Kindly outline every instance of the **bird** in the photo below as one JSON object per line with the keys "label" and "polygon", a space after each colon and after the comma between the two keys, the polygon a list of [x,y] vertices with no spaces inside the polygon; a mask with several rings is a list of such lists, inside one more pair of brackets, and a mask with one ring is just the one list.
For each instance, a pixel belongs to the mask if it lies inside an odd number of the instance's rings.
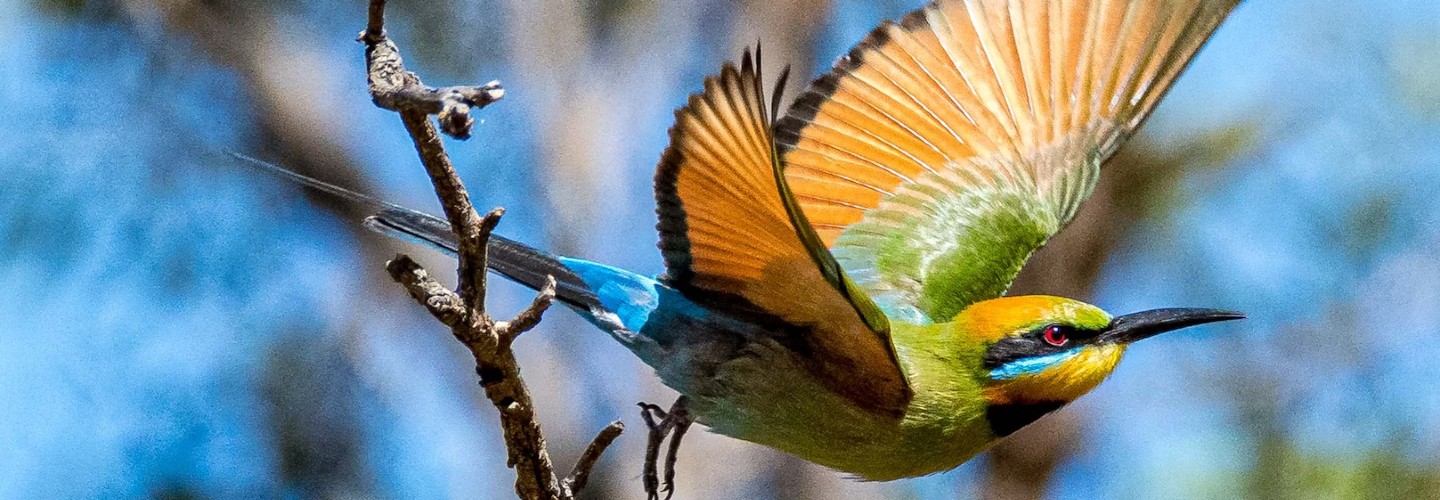
{"label": "bird", "polygon": [[[1029,257],[1072,219],[1093,189],[1106,161],[1136,130],[1240,0],[935,0],[901,18],[878,26],[806,89],[781,116],[779,106],[789,67],[766,93],[759,47],[724,65],[679,110],[653,177],[663,275],[649,276],[582,259],[557,255],[496,235],[488,245],[491,271],[538,290],[553,276],[557,299],[631,351],[681,397],[668,409],[641,403],[651,430],[644,481],[650,498],[657,498],[656,455],[666,435],[671,433],[664,488],[672,493],[678,439],[693,422],[720,434],[774,448],[860,479],[886,482],[951,470],[1016,431],[1088,393],[1114,372],[1130,345],[1165,332],[1245,317],[1236,311],[1201,308],[1168,308],[1118,315],[1070,297],[1005,294]],[[365,225],[373,230],[456,253],[456,239],[445,220],[281,170],[296,180],[377,206]]]}

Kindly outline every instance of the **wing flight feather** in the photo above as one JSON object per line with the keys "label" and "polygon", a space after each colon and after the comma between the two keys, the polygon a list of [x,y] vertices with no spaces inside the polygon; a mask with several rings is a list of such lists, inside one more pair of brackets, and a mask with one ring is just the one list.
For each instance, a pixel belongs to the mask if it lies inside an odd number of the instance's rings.
{"label": "wing flight feather", "polygon": [[891,317],[920,322],[947,320],[970,303],[1002,295],[1029,255],[1069,221],[1093,189],[1101,164],[1139,125],[1238,0],[938,0],[895,23],[883,23],[804,93],[775,127],[785,174],[798,203],[841,266]]}
{"label": "wing flight feather", "polygon": [[670,146],[662,156],[655,178],[661,250],[667,266],[666,283],[705,307],[773,326],[780,345],[796,350],[796,360],[805,363],[821,382],[859,406],[886,415],[900,415],[911,395],[890,339],[887,320],[864,293],[846,277],[793,198],[781,172],[757,63],[747,51],[739,67],[727,63],[718,75],[706,79],[704,92],[691,96],[687,105],[677,111]]}

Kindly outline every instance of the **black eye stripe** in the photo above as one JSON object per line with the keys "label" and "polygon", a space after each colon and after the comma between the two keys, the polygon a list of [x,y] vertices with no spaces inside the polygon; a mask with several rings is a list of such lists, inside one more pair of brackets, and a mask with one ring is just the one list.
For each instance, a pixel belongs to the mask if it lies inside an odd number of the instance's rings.
{"label": "black eye stripe", "polygon": [[995,369],[1007,363],[1018,359],[1040,355],[1049,352],[1053,352],[1054,347],[1029,335],[1017,337],[1011,337],[999,340],[988,348],[984,357],[984,368],[989,369]]}
{"label": "black eye stripe", "polygon": [[1063,334],[1073,341],[1080,341],[1093,339],[1099,336],[1101,332],[1097,330],[1084,329],[1066,325],[1051,324],[1039,328],[1027,334],[1043,339],[1047,330],[1051,328],[1059,328]]}
{"label": "black eye stripe", "polygon": [[[1082,329],[1067,325],[1046,324],[1018,336],[1004,338],[991,345],[984,355],[984,369],[994,369],[1014,360],[1051,354],[1073,348],[1078,345],[1086,344],[1093,340],[1101,333],[1097,330]],[[1045,340],[1045,331],[1051,327],[1060,327],[1069,340],[1059,346],[1053,345]]]}

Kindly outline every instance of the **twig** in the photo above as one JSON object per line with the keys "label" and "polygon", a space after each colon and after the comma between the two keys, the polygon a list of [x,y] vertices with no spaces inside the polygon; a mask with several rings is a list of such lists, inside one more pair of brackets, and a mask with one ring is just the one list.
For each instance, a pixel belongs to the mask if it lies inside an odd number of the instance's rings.
{"label": "twig", "polygon": [[422,117],[431,114],[438,115],[443,132],[458,139],[468,139],[473,122],[470,114],[473,109],[480,109],[504,97],[504,90],[497,80],[478,86],[456,86],[437,88],[426,87],[415,74],[405,70],[398,48],[388,37],[383,28],[384,0],[371,0],[367,28],[356,39],[365,44],[369,79],[369,92],[374,103],[379,107],[406,114],[415,114]]}
{"label": "twig", "polygon": [[466,315],[465,307],[459,296],[431,278],[428,272],[406,255],[398,255],[388,263],[386,267],[393,280],[404,286],[413,298],[427,308],[432,315],[448,326],[455,327],[461,324]]}
{"label": "twig", "polygon": [[487,287],[487,250],[490,236],[504,212],[498,208],[481,217],[475,209],[428,115],[438,114],[446,133],[461,139],[468,137],[471,124],[470,112],[503,97],[498,81],[475,87],[451,87],[436,89],[425,86],[416,74],[406,71],[397,46],[384,34],[384,0],[371,0],[367,26],[358,39],[366,45],[367,73],[372,99],[377,106],[398,112],[442,203],[447,220],[458,238],[459,293],[444,288],[408,256],[400,255],[386,264],[390,275],[454,334],[472,353],[485,395],[499,411],[507,453],[507,465],[516,470],[515,492],[524,499],[572,499],[583,487],[590,471],[604,450],[624,429],[617,421],[600,432],[565,481],[557,479],[533,405],[511,347],[517,336],[537,325],[555,297],[555,282],[552,276],[531,304],[510,321],[496,322],[487,314],[484,301]]}
{"label": "twig", "polygon": [[369,4],[369,8],[367,18],[367,26],[365,31],[361,33],[359,41],[368,45],[378,43],[384,40],[386,36],[384,29],[384,18],[385,0],[372,0]]}
{"label": "twig", "polygon": [[573,496],[583,489],[587,482],[590,473],[597,461],[608,447],[624,430],[624,426],[622,422],[616,420],[600,431],[582,455],[570,473],[562,483],[562,494]]}
{"label": "twig", "polygon": [[496,327],[500,332],[502,342],[507,344],[511,343],[522,334],[534,328],[540,322],[543,314],[551,304],[555,296],[557,283],[553,276],[547,276],[546,282],[529,306],[517,314],[512,320],[498,323]]}

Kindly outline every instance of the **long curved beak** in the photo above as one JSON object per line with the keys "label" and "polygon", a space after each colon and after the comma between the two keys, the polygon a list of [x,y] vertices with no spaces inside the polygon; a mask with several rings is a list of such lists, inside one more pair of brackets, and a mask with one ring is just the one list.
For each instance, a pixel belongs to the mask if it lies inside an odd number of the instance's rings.
{"label": "long curved beak", "polygon": [[1113,343],[1128,344],[1163,333],[1201,324],[1242,319],[1246,317],[1243,313],[1223,310],[1192,308],[1165,308],[1133,313],[1114,318],[1108,328],[1099,335],[1100,340]]}

